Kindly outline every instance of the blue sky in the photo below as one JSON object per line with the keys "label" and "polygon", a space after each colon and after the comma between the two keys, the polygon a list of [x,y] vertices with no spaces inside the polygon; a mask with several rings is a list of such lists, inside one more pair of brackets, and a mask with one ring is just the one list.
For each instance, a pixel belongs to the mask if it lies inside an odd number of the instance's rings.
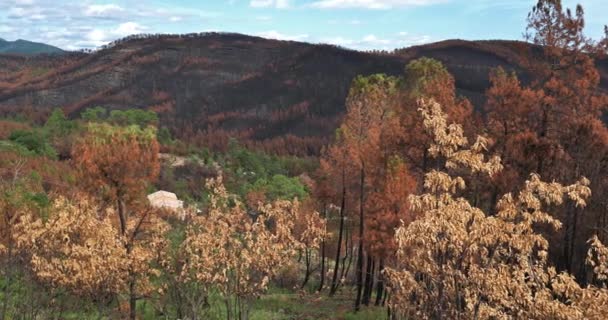
{"label": "blue sky", "polygon": [[[522,39],[527,12],[535,4],[536,0],[174,0],[84,0],[78,1],[48,0],[0,0],[0,37],[8,40],[23,39],[48,43],[66,49],[94,48],[115,39],[136,33],[182,33],[212,31],[230,31],[272,38],[294,40],[318,43],[332,43],[359,50],[397,48],[454,38],[467,39]],[[566,6],[572,7],[577,3],[581,3],[586,11],[588,35],[598,38],[602,33],[603,25],[608,23],[608,0],[563,0]]]}

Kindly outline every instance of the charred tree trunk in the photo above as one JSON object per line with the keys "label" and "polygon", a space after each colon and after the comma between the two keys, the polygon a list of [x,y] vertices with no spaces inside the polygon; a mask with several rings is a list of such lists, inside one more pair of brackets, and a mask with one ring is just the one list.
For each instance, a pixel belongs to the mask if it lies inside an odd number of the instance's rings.
{"label": "charred tree trunk", "polygon": [[308,282],[308,281],[310,277],[311,270],[310,266],[311,262],[310,255],[310,251],[309,249],[305,249],[305,255],[304,253],[305,259],[305,263],[306,267],[304,279],[301,285],[301,288],[304,288]]}
{"label": "charred tree trunk", "polygon": [[[545,140],[544,138],[546,137],[548,129],[548,112],[547,110],[543,110],[542,118],[541,123],[541,130],[539,135],[541,139],[541,140]],[[537,165],[536,172],[537,174],[542,176],[543,173],[544,161],[545,154],[538,154],[537,159]]]}
{"label": "charred tree trunk", "polygon": [[137,298],[135,292],[135,280],[131,278],[129,285],[129,319],[131,320],[135,320],[136,318],[136,304]]}
{"label": "charred tree trunk", "polygon": [[350,241],[350,253],[348,256],[348,263],[346,266],[345,272],[343,274],[343,278],[346,279],[348,278],[348,275],[352,265],[354,257],[355,250],[353,245],[354,243],[352,236],[352,232],[349,233]]}
{"label": "charred tree trunk", "polygon": [[381,306],[385,306],[386,304],[387,298],[388,300],[388,294],[389,296],[388,290],[384,290],[384,293],[381,304],[383,305]]}
{"label": "charred tree trunk", "polygon": [[[321,256],[320,277],[320,282],[317,291],[321,292],[324,286],[325,278],[325,264],[326,256],[325,252],[326,250],[325,245],[326,247],[326,242],[325,236],[324,236],[321,243]],[[327,219],[327,207],[325,207],[324,210],[324,218]],[[335,263],[338,263],[337,259]]]}
{"label": "charred tree trunk", "polygon": [[570,250],[571,246],[570,230],[572,227],[572,217],[571,219],[572,214],[571,210],[570,205],[566,205],[566,216],[564,220],[564,225],[565,225],[563,237],[563,260],[561,264],[565,270],[569,273],[571,272],[571,254]]}
{"label": "charred tree trunk", "polygon": [[349,237],[352,237],[350,230],[347,228],[345,228],[346,235],[345,240],[345,254],[343,258],[342,257],[341,265],[342,269],[341,270],[340,279],[346,279],[347,277],[350,266],[350,263],[347,267],[346,261],[350,258],[351,258],[353,254],[352,249],[352,238],[349,242]]}
{"label": "charred tree trunk", "polygon": [[378,273],[378,278],[376,286],[376,295],[375,306],[379,306],[383,301],[384,287],[384,280],[383,276],[384,264],[383,258],[379,260]]}
{"label": "charred tree trunk", "polygon": [[340,211],[340,221],[338,237],[337,249],[335,261],[334,269],[330,291],[329,295],[332,296],[334,295],[339,285],[338,280],[338,275],[339,271],[342,241],[344,227],[345,213],[346,194],[345,175],[345,171],[343,167],[342,174],[342,195]]}
{"label": "charred tree trunk", "polygon": [[[129,320],[136,320],[136,304],[137,300],[136,291],[136,276],[131,269],[129,271],[129,281],[128,285],[129,289]],[[118,213],[122,237],[127,235],[127,210],[126,205],[122,197],[123,193],[119,191],[117,194],[118,198],[117,202],[118,208]],[[127,243],[126,248],[127,257],[132,253],[132,245],[129,243]]]}
{"label": "charred tree trunk", "polygon": [[[126,211],[125,204],[123,200],[119,198],[119,200],[117,200],[118,212],[120,227],[121,235],[125,236],[126,232],[126,219],[127,221],[126,215]],[[118,196],[120,197],[120,193]]]}
{"label": "charred tree trunk", "polygon": [[[568,267],[569,272],[572,274],[573,272],[575,259],[574,255],[576,243],[577,230],[578,218],[578,211],[576,207],[573,207],[573,212],[572,223],[570,239],[570,251],[569,249],[570,255],[570,263]],[[577,274],[578,278],[581,279],[580,274]]]}
{"label": "charred tree trunk", "polygon": [[359,230],[359,236],[358,255],[356,275],[356,283],[357,291],[354,309],[358,311],[360,308],[362,296],[363,282],[363,263],[364,255],[363,251],[364,245],[364,195],[365,171],[365,168],[363,163],[360,170],[360,195]]}
{"label": "charred tree trunk", "polygon": [[370,302],[373,289],[375,262],[374,258],[368,254],[367,261],[366,272],[366,276],[364,284],[364,288],[362,300],[362,305],[368,306]]}

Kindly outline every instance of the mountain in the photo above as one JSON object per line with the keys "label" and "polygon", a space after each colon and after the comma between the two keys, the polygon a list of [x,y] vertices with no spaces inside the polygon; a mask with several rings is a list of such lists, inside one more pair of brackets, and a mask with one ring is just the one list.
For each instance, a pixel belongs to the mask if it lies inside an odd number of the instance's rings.
{"label": "mountain", "polygon": [[[477,107],[483,103],[483,94],[489,85],[488,74],[491,69],[499,66],[522,73],[518,66],[519,52],[528,44],[512,41],[472,41],[453,40],[399,50],[394,54],[358,52],[334,46],[272,40],[236,34],[208,33],[180,36],[159,35],[121,40],[106,48],[90,54],[72,53],[63,56],[31,57],[0,56],[0,70],[7,74],[3,80],[0,75],[0,115],[28,108],[29,112],[44,112],[59,106],[74,117],[87,107],[104,106],[113,109],[136,107],[159,111],[162,125],[169,127],[175,136],[214,148],[224,148],[231,136],[253,146],[293,154],[315,154],[330,139],[344,112],[344,104],[350,83],[356,75],[379,73],[400,75],[408,61],[425,55],[442,61],[454,76],[459,94],[468,97]],[[608,61],[599,61],[605,87],[608,73]]]}
{"label": "mountain", "polygon": [[66,52],[59,48],[49,45],[41,43],[33,42],[20,39],[13,41],[8,41],[0,38],[0,54],[20,54],[25,55],[48,54],[60,54]]}

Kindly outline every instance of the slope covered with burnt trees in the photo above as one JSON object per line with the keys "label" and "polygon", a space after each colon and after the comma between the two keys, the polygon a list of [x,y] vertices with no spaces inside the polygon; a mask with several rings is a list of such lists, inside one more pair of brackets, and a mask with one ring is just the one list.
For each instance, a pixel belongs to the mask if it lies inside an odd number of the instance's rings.
{"label": "slope covered with burnt trees", "polygon": [[[186,35],[145,35],[122,39],[96,52],[36,57],[0,56],[0,110],[2,114],[26,113],[32,119],[43,119],[54,107],[62,107],[66,113],[75,116],[88,107],[101,106],[111,109],[141,108],[156,111],[160,116],[162,125],[170,129],[175,136],[194,144],[219,149],[225,148],[231,136],[245,144],[276,153],[302,154],[316,154],[332,135],[344,113],[344,104],[349,85],[355,76],[379,73],[401,75],[407,62],[424,55],[441,61],[455,77],[458,94],[466,96],[477,106],[483,105],[483,95],[489,84],[489,70],[501,66],[507,70],[519,71],[519,54],[530,47],[524,43],[509,41],[469,41],[453,40],[398,50],[393,53],[377,53],[359,52],[333,46],[271,40],[237,34],[206,33]],[[608,74],[606,60],[598,62],[602,76]]]}

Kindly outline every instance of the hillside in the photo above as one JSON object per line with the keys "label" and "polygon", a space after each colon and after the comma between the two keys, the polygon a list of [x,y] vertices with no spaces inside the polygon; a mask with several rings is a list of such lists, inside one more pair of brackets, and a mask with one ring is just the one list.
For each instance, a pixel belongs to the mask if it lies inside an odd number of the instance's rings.
{"label": "hillside", "polygon": [[0,38],[0,54],[13,54],[26,55],[49,54],[61,54],[66,52],[59,48],[49,45],[43,43],[33,42],[25,40],[20,39],[13,41],[8,41]]}
{"label": "hillside", "polygon": [[[408,61],[423,55],[441,60],[455,77],[459,94],[469,97],[477,105],[483,103],[482,95],[488,85],[488,72],[499,65],[511,70],[517,70],[518,53],[524,43],[508,41],[482,41],[474,42],[453,40],[399,50],[394,55],[359,52],[333,46],[271,40],[236,34],[209,33],[189,36],[155,36],[122,40],[107,48],[90,54],[75,53],[68,56],[30,59],[6,56],[0,57],[0,109],[7,113],[31,106],[31,112],[44,111],[59,106],[73,116],[88,107],[101,105],[114,109],[133,107],[152,109],[160,113],[162,125],[169,127],[175,135],[200,144],[218,148],[224,147],[231,136],[256,146],[268,149],[280,148],[287,153],[316,153],[331,135],[341,117],[349,84],[356,75],[377,73],[400,74]],[[606,85],[608,62],[601,60],[600,64]]]}

